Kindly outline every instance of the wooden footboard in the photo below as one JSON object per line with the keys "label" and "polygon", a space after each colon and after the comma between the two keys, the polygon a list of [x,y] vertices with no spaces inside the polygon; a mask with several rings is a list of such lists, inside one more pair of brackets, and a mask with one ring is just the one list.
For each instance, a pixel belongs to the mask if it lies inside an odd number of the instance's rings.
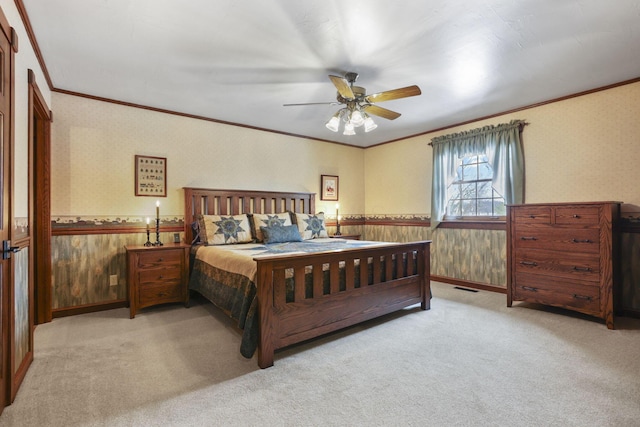
{"label": "wooden footboard", "polygon": [[[258,348],[258,364],[262,369],[273,365],[275,350],[386,314],[420,302],[422,310],[430,309],[429,250],[430,240],[382,247],[361,248],[328,253],[280,256],[257,258],[257,291],[259,307],[260,333]],[[287,271],[293,275],[293,298],[287,298]],[[330,284],[328,294],[323,285],[323,270],[328,270]],[[306,289],[305,278],[310,273],[312,278],[312,296]],[[343,269],[344,285],[340,286],[341,269]]]}

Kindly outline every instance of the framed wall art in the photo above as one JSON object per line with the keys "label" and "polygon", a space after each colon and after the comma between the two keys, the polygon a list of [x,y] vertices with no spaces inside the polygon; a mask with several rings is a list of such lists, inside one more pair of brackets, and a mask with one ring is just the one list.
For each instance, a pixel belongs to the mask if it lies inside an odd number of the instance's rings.
{"label": "framed wall art", "polygon": [[321,200],[334,201],[338,201],[339,187],[339,177],[330,175],[321,175]]}
{"label": "framed wall art", "polygon": [[135,196],[142,196],[166,197],[167,158],[149,156],[135,155]]}

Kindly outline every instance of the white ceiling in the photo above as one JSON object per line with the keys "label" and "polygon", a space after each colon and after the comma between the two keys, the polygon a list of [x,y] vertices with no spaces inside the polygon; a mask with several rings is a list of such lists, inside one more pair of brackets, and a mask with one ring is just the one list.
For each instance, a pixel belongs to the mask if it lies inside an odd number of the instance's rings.
{"label": "white ceiling", "polygon": [[[640,77],[640,0],[405,0],[397,3],[386,0],[259,0],[22,0],[54,88],[274,131],[366,147],[600,87]],[[394,121],[376,118],[377,130],[348,137],[330,131],[323,125],[340,107],[333,105],[282,107],[286,103],[334,102],[336,91],[327,74],[343,75],[348,71],[358,72],[358,86],[364,86],[369,94],[417,84],[423,95],[378,104],[403,114]]]}

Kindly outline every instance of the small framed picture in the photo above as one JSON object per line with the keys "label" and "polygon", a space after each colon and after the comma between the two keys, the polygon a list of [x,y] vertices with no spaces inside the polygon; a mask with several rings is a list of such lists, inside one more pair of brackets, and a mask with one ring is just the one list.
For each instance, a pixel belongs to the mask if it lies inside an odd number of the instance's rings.
{"label": "small framed picture", "polygon": [[339,187],[339,177],[330,175],[321,175],[321,200],[334,201],[338,201]]}
{"label": "small framed picture", "polygon": [[135,196],[166,197],[167,158],[135,155]]}

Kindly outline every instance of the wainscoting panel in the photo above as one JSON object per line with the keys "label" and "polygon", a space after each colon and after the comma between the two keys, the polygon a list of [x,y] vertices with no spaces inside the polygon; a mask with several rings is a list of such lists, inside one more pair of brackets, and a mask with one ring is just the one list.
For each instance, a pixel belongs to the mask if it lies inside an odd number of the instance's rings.
{"label": "wainscoting panel", "polygon": [[[53,310],[127,299],[126,264],[124,245],[144,244],[146,240],[146,233],[129,233],[125,234],[104,234],[60,235],[52,237],[52,306]],[[165,243],[173,242],[173,232],[160,232],[160,241]],[[110,286],[110,275],[117,275],[117,285]],[[184,233],[180,233],[181,239],[184,239]]]}

